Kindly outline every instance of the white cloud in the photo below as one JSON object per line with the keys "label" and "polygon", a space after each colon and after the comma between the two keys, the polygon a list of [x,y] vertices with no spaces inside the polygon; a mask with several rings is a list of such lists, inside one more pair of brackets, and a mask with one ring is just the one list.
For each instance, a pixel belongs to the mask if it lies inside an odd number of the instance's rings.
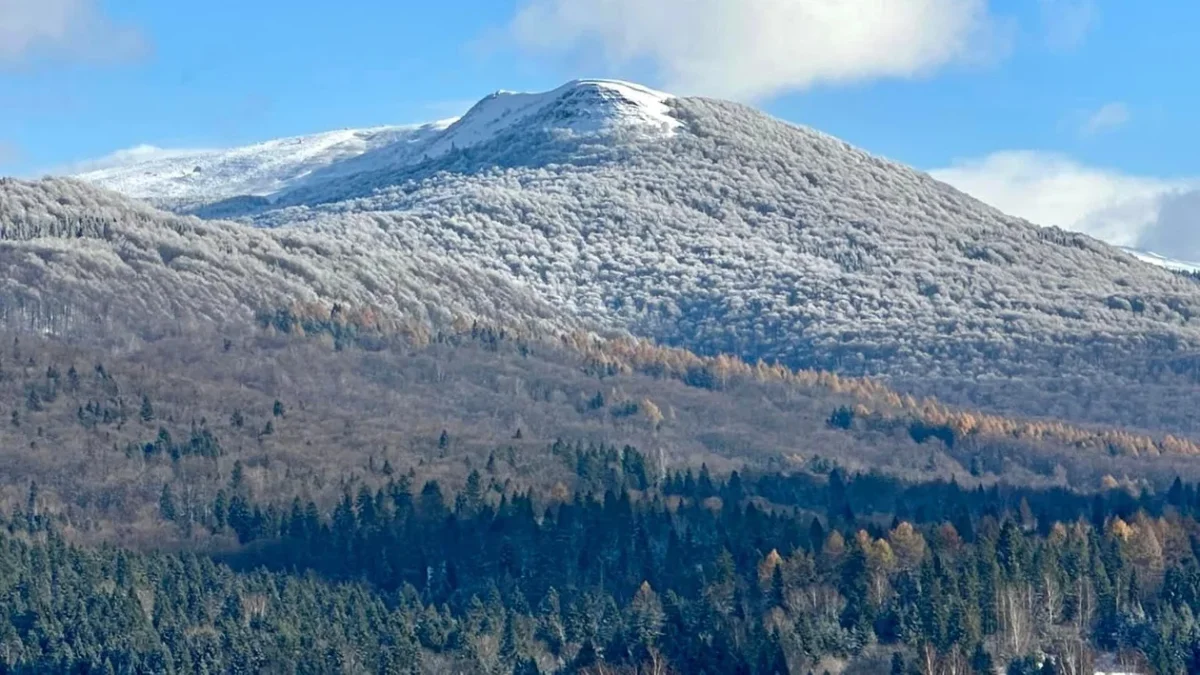
{"label": "white cloud", "polygon": [[554,52],[576,52],[600,56],[613,65],[647,63],[655,68],[667,89],[684,94],[698,93],[740,99],[753,99],[824,83],[844,83],[884,77],[914,77],[951,64],[987,60],[1006,50],[1009,30],[989,13],[988,0],[714,0],[524,0],[509,29],[517,41],[526,47]]}
{"label": "white cloud", "polygon": [[1126,124],[1131,118],[1131,113],[1127,105],[1121,102],[1113,102],[1104,105],[1089,116],[1081,128],[1081,133],[1087,136],[1095,135],[1114,130]]}
{"label": "white cloud", "polygon": [[929,172],[935,177],[1005,212],[1041,225],[1056,225],[1065,229],[1084,232],[1115,245],[1140,248],[1182,260],[1200,260],[1200,179],[1167,179],[1129,175],[1114,171],[1086,166],[1062,155],[1035,151],[1004,151],[976,160],[960,162],[951,167]]}
{"label": "white cloud", "polygon": [[146,43],[141,33],[134,27],[117,23],[104,14],[97,0],[0,0],[0,66],[18,64],[35,57],[49,57],[88,61],[120,61],[136,57],[145,52]]}
{"label": "white cloud", "polygon": [[1098,17],[1098,12],[1094,0],[1040,0],[1041,13],[1047,45],[1054,49],[1069,50],[1078,48],[1084,43]]}
{"label": "white cloud", "polygon": [[45,175],[73,175],[123,167],[155,160],[181,158],[203,154],[211,151],[202,149],[166,149],[144,144],[116,151],[100,158],[84,160],[45,171]]}
{"label": "white cloud", "polygon": [[1200,261],[1200,188],[1168,195],[1161,202],[1158,218],[1154,226],[1143,232],[1138,242],[1138,248],[1187,261]]}

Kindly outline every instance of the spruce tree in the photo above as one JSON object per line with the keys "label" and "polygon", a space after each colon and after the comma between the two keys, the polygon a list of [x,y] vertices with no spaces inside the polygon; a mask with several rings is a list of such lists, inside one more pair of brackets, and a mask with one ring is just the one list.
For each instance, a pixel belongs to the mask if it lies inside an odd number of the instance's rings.
{"label": "spruce tree", "polygon": [[163,519],[174,522],[177,518],[177,512],[176,503],[169,483],[165,483],[160,494],[159,505],[160,514]]}

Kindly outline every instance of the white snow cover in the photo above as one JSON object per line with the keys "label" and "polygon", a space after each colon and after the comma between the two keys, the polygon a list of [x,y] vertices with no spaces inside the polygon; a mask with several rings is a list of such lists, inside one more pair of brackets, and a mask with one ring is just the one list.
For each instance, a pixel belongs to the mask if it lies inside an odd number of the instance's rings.
{"label": "white snow cover", "polygon": [[281,139],[226,150],[159,151],[150,160],[123,162],[118,166],[77,174],[76,178],[163,206],[188,207],[245,195],[267,197],[287,190],[341,176],[409,165],[488,142],[519,125],[522,129],[553,130],[582,136],[618,132],[670,136],[680,125],[665,104],[672,96],[628,82],[594,79],[573,81],[546,93],[497,92],[483,99],[462,117],[419,125],[340,130],[321,134]]}
{"label": "white snow cover", "polygon": [[461,119],[430,145],[429,156],[438,156],[454,148],[462,149],[483,143],[516,126],[533,124],[539,128],[567,130],[579,134],[593,134],[620,129],[659,132],[669,135],[681,124],[670,115],[666,102],[672,96],[639,85],[621,81],[592,79],[572,81],[552,91],[543,93],[521,93],[501,91],[487,97],[477,104]]}
{"label": "white snow cover", "polygon": [[421,143],[450,126],[455,119],[427,124],[340,130],[305,136],[278,139],[238,148],[215,150],[159,151],[148,160],[119,163],[115,166],[77,174],[77,178],[135,197],[158,203],[185,204],[218,200],[243,195],[267,196],[301,183],[316,171],[327,168],[384,146]]}

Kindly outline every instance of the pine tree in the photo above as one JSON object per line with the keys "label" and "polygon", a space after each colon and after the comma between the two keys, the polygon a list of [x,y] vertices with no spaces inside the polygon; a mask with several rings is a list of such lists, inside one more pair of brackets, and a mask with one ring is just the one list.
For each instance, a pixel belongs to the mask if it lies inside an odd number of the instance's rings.
{"label": "pine tree", "polygon": [[472,470],[468,476],[463,490],[456,499],[456,511],[460,518],[468,518],[477,515],[483,507],[483,493],[482,478],[477,470]]}
{"label": "pine tree", "polygon": [[775,606],[787,609],[787,599],[786,588],[782,569],[782,565],[777,565],[772,572],[771,587],[771,601]]}
{"label": "pine tree", "polygon": [[26,400],[26,408],[30,411],[34,412],[41,411],[43,408],[41,398],[38,394],[36,389],[31,386],[28,390]]}
{"label": "pine tree", "polygon": [[538,608],[537,631],[538,637],[545,642],[553,654],[558,655],[567,640],[566,630],[562,620],[562,614],[559,595],[555,588],[551,587],[543,598]]}
{"label": "pine tree", "polygon": [[160,514],[163,519],[174,522],[177,517],[176,503],[169,483],[164,484],[160,495],[159,504]]}
{"label": "pine tree", "polygon": [[446,507],[445,501],[440,486],[437,481],[429,481],[423,486],[420,497],[420,507],[422,515],[434,521],[442,519],[445,515]]}
{"label": "pine tree", "polygon": [[148,396],[149,395],[143,394],[139,413],[142,421],[148,423],[155,419],[155,412]]}
{"label": "pine tree", "polygon": [[224,489],[220,489],[217,493],[212,506],[213,524],[213,532],[218,533],[224,530],[227,524],[228,500]]}
{"label": "pine tree", "polygon": [[229,526],[237,534],[240,543],[247,543],[255,538],[253,513],[248,503],[242,495],[235,493],[230,501],[228,519]]}
{"label": "pine tree", "polygon": [[27,494],[26,507],[26,514],[31,519],[36,519],[39,515],[39,499],[40,491],[37,481],[31,481]]}
{"label": "pine tree", "polygon": [[993,673],[995,669],[994,661],[991,655],[984,647],[982,643],[978,643],[971,659],[971,666],[974,671],[978,673]]}
{"label": "pine tree", "polygon": [[513,613],[509,612],[506,615],[499,648],[499,654],[502,661],[505,665],[511,668],[516,666],[521,659],[521,650],[516,631],[516,622]]}
{"label": "pine tree", "polygon": [[636,593],[631,603],[630,609],[631,627],[635,638],[641,646],[648,650],[654,646],[661,635],[665,618],[663,607],[657,595],[650,586],[648,582],[643,582]]}
{"label": "pine tree", "polygon": [[240,460],[236,460],[233,466],[229,484],[230,490],[235,494],[242,492],[245,487],[245,480],[243,464]]}

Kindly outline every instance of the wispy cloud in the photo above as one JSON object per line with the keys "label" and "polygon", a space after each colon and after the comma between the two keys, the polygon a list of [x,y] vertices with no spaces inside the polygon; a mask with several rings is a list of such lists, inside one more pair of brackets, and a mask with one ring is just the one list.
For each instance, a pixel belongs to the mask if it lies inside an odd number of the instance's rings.
{"label": "wispy cloud", "polygon": [[205,149],[167,149],[145,144],[116,151],[108,155],[98,158],[80,161],[46,170],[42,175],[72,175],[123,167],[156,160],[183,158],[204,154],[212,151]]}
{"label": "wispy cloud", "polygon": [[1087,166],[1061,154],[1033,151],[1004,151],[979,159],[959,162],[950,167],[931,171],[933,176],[1005,212],[1041,225],[1052,225],[1089,234],[1115,245],[1137,247],[1182,260],[1200,260],[1200,179],[1169,179],[1125,174],[1117,171]]}
{"label": "wispy cloud", "polygon": [[107,63],[127,61],[144,55],[148,49],[148,43],[144,35],[136,27],[118,22],[106,15],[97,0],[0,0],[0,67],[20,65],[35,59],[64,59],[76,61]]}
{"label": "wispy cloud", "polygon": [[1095,0],[1039,0],[1045,38],[1047,45],[1053,49],[1064,50],[1073,50],[1083,45],[1099,16]]}
{"label": "wispy cloud", "polygon": [[952,64],[986,61],[1007,52],[1011,30],[989,12],[988,0],[757,0],[523,0],[509,30],[518,43],[531,49],[598,57],[616,66],[647,62],[656,69],[664,86],[677,93],[698,93],[741,99],[755,99],[825,83],[841,83],[888,77],[903,78],[920,76]]}
{"label": "wispy cloud", "polygon": [[454,99],[450,100],[430,101],[421,106],[423,110],[433,117],[442,118],[450,118],[462,116],[474,105],[479,101],[476,99]]}
{"label": "wispy cloud", "polygon": [[1080,130],[1083,135],[1091,136],[1115,130],[1129,122],[1131,118],[1131,111],[1125,103],[1119,102],[1112,102],[1104,105],[1089,115]]}

